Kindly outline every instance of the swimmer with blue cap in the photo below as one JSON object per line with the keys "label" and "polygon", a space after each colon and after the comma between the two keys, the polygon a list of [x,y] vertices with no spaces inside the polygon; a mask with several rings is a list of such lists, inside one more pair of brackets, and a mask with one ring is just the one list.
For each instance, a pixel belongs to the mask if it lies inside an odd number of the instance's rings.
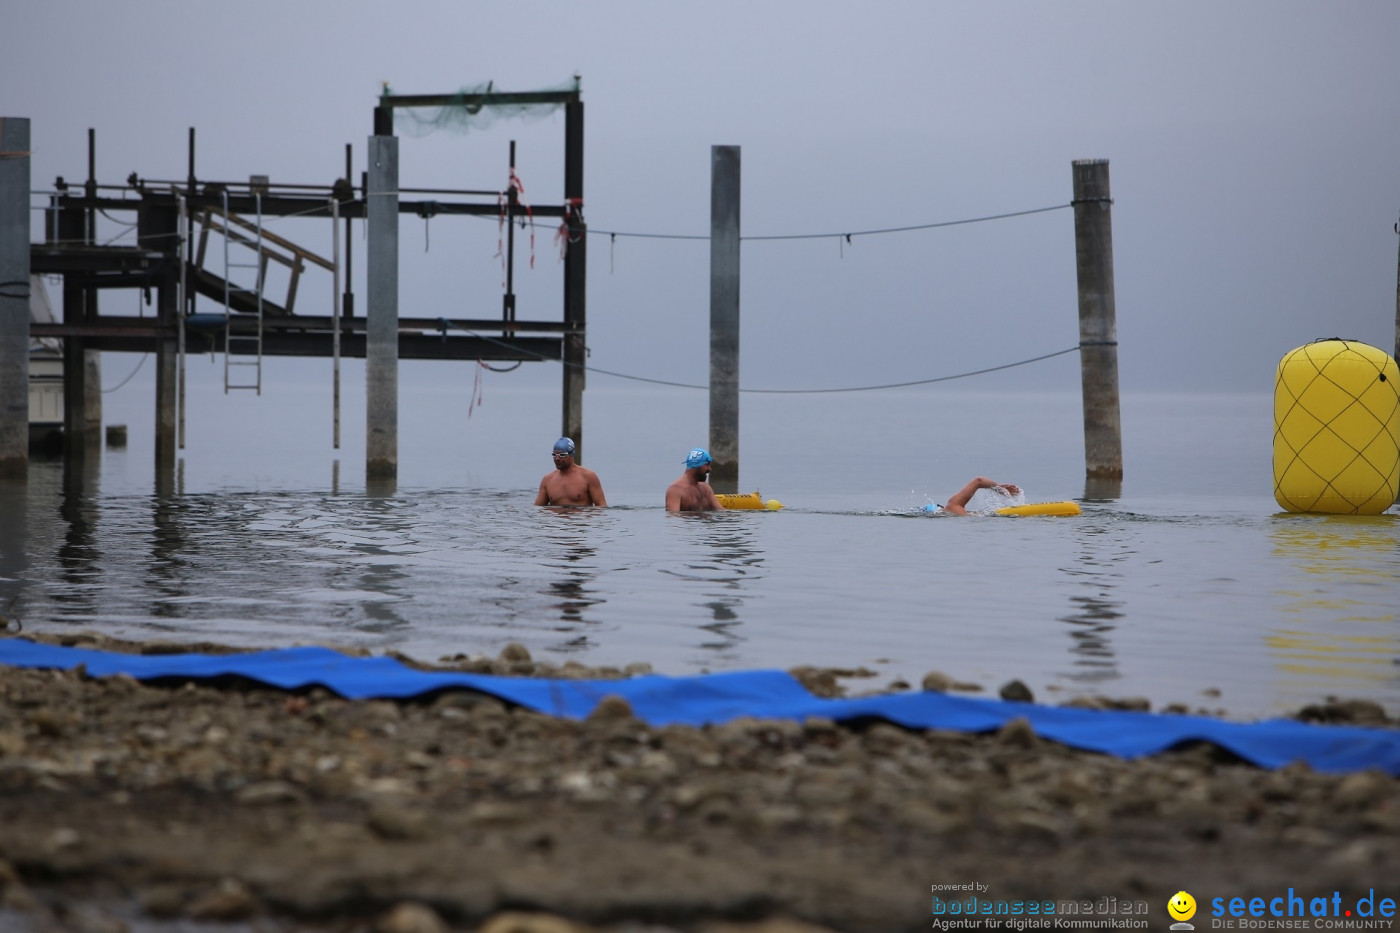
{"label": "swimmer with blue cap", "polygon": [[704,511],[725,509],[708,483],[708,477],[712,467],[713,459],[707,450],[700,448],[693,448],[684,461],[685,472],[667,488],[664,505],[668,511]]}
{"label": "swimmer with blue cap", "polygon": [[990,489],[1003,496],[1012,497],[1022,494],[1020,487],[1014,484],[1000,483],[985,476],[978,476],[971,480],[942,506],[928,505],[923,507],[926,512],[941,512],[954,515],[968,515],[967,505],[975,494],[982,489]]}
{"label": "swimmer with blue cap", "polygon": [[570,437],[560,437],[553,445],[551,454],[555,469],[542,478],[534,505],[543,506],[593,506],[606,507],[607,503],[597,473],[575,463],[576,444]]}

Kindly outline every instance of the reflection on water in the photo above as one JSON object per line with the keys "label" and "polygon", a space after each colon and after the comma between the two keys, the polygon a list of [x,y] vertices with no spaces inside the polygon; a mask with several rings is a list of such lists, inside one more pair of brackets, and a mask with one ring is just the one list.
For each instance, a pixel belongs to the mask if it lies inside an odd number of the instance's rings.
{"label": "reflection on water", "polygon": [[752,586],[762,578],[763,553],[755,541],[755,531],[762,516],[718,513],[674,513],[666,515],[668,522],[685,533],[694,535],[693,543],[699,547],[687,551],[694,559],[687,561],[683,570],[663,568],[663,573],[700,584],[700,600],[696,605],[709,612],[713,621],[700,624],[700,628],[713,637],[704,637],[698,646],[713,654],[716,659],[732,660],[745,639],[741,613],[745,599],[753,597]]}
{"label": "reflection on water", "polygon": [[597,561],[598,547],[595,540],[599,527],[606,519],[603,510],[588,508],[546,507],[539,511],[549,520],[543,538],[546,548],[544,564],[550,570],[562,576],[549,580],[541,591],[559,618],[554,630],[566,636],[554,642],[554,649],[568,653],[576,653],[596,646],[590,637],[588,627],[596,627],[597,619],[589,617],[590,610],[606,602],[597,592],[594,586],[599,570]]}
{"label": "reflection on water", "polygon": [[[146,575],[149,582],[150,613],[158,619],[178,620],[182,615],[178,608],[178,601],[190,593],[190,588],[199,586],[198,579],[188,579],[195,576],[191,560],[184,555],[188,547],[185,514],[188,510],[198,512],[199,500],[190,501],[171,495],[163,495],[158,492],[151,500],[150,559],[147,563]],[[202,516],[196,514],[194,520],[198,521]]]}
{"label": "reflection on water", "polygon": [[[1278,629],[1265,640],[1280,669],[1295,675],[1344,681],[1400,681],[1400,600],[1395,597],[1400,564],[1400,516],[1324,516],[1279,514],[1269,528],[1274,554],[1286,560],[1296,573],[1276,590],[1283,599],[1282,612],[1296,621],[1292,627]],[[1321,632],[1315,628],[1319,618],[1327,623]]]}
{"label": "reflection on water", "polygon": [[1123,614],[1123,601],[1115,597],[1115,587],[1122,574],[1114,565],[1123,558],[1120,535],[1109,534],[1103,526],[1084,524],[1078,537],[1081,547],[1076,563],[1061,570],[1075,582],[1077,591],[1068,596],[1072,612],[1056,618],[1071,626],[1069,651],[1073,660],[1073,670],[1066,675],[1069,679],[1083,683],[1101,683],[1117,679],[1120,675],[1111,636]]}
{"label": "reflection on water", "polygon": [[0,633],[13,634],[22,628],[20,598],[23,591],[23,580],[27,566],[28,532],[27,504],[28,500],[28,483],[0,476]]}

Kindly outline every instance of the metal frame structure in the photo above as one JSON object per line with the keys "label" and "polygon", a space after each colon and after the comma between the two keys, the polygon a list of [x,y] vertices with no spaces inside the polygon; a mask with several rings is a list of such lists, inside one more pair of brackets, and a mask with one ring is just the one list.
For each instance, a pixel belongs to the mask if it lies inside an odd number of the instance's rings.
{"label": "metal frame structure", "polygon": [[[350,147],[346,145],[346,176],[331,185],[272,185],[261,175],[244,182],[204,182],[195,175],[195,130],[189,135],[189,174],[184,181],[152,181],[130,175],[125,186],[100,185],[95,178],[95,140],[89,132],[89,178],[79,190],[58,179],[49,204],[45,242],[30,244],[31,272],[64,277],[62,323],[31,323],[30,336],[63,338],[65,349],[65,433],[69,446],[82,443],[83,353],[92,351],[156,353],[157,357],[157,469],[174,465],[176,406],[183,424],[183,401],[178,401],[176,360],[186,347],[192,352],[246,353],[251,346],[262,356],[365,357],[367,318],[355,315],[350,282],[350,221],[366,219],[367,187],[352,185]],[[568,225],[569,243],[563,264],[563,310],[558,320],[518,320],[508,287],[500,318],[432,312],[398,319],[399,358],[416,360],[557,361],[563,363],[563,432],[582,442],[582,397],[585,356],[586,229],[583,219],[583,104],[577,90],[487,94],[475,103],[559,103],[565,110],[564,203],[531,205],[533,216],[559,218]],[[251,239],[265,268],[268,234],[260,230],[261,218],[294,216],[346,221],[345,254],[334,261],[337,284],[344,282],[343,302],[324,315],[293,313],[291,298],[278,307],[259,294],[236,302],[227,282],[189,258],[197,218],[223,217],[226,236],[238,215],[260,217]],[[500,191],[400,189],[399,215],[498,215]],[[97,292],[114,288],[136,288],[156,293],[153,317],[97,313]],[[94,241],[95,213],[136,215],[137,246],[109,246]],[[392,126],[393,107],[435,105],[461,101],[457,96],[384,96],[375,109],[375,135]],[[226,307],[227,326],[205,329],[188,326],[198,292]],[[311,254],[283,242],[297,266]],[[516,205],[514,190],[507,193],[512,218]]]}

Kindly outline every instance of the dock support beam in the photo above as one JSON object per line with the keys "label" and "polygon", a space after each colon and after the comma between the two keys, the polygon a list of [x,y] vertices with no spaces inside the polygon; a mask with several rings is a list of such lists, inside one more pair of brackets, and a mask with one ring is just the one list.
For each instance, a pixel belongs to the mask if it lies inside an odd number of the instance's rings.
{"label": "dock support beam", "polygon": [[709,443],[713,464],[709,480],[718,493],[737,493],[739,480],[739,366],[740,344],[740,194],[741,162],[740,147],[716,145],[712,149],[710,327],[710,376]]}
{"label": "dock support beam", "polygon": [[1077,160],[1072,163],[1081,365],[1086,473],[1086,498],[1115,498],[1120,494],[1123,475],[1117,351],[1110,189],[1108,160]]}
{"label": "dock support beam", "polygon": [[29,295],[30,283],[29,212],[30,171],[30,122],[28,118],[0,117],[0,185],[0,478],[26,479],[28,472]]}
{"label": "dock support beam", "polygon": [[[91,363],[98,352],[86,349],[83,338],[70,337],[63,340],[63,448],[65,457],[81,459],[100,450],[101,407],[100,388],[100,365]],[[77,276],[65,276],[61,304],[64,323],[76,325],[92,324],[97,318],[97,291],[77,282]],[[81,208],[65,207],[59,210],[57,229],[60,242],[91,245],[89,212]],[[97,424],[91,423],[95,405]]]}
{"label": "dock support beam", "polygon": [[[179,262],[184,253],[179,247],[180,229],[178,209],[172,201],[162,198],[151,198],[141,206],[138,215],[138,242],[142,247],[164,251],[173,261],[163,263],[155,275],[155,316],[161,326],[163,335],[157,342],[155,356],[155,458],[157,493],[164,494],[173,491],[177,458],[178,390],[178,335],[179,315],[184,312],[179,306]],[[96,307],[88,309],[96,317]]]}
{"label": "dock support beam", "polygon": [[587,366],[586,327],[586,263],[587,229],[582,210],[584,193],[583,102],[576,101],[565,104],[565,169],[564,190],[568,236],[564,261],[564,319],[562,393],[562,434],[575,440],[577,461],[583,463],[584,445],[582,408]]}
{"label": "dock support beam", "polygon": [[368,482],[395,482],[397,475],[398,273],[398,139],[392,135],[392,115],[388,108],[376,108],[375,134],[368,139],[367,223],[366,400],[367,429],[366,442],[366,478]]}

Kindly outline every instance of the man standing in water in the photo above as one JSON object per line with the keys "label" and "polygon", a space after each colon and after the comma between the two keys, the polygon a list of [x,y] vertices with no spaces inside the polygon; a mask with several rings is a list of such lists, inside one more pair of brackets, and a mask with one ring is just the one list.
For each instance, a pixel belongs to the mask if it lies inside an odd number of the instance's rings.
{"label": "man standing in water", "polygon": [[587,506],[592,505],[603,507],[607,505],[600,481],[595,472],[575,463],[574,456],[576,446],[573,440],[567,437],[562,437],[554,443],[552,453],[555,469],[542,478],[534,504],[538,506],[548,505],[559,506]]}
{"label": "man standing in water", "polygon": [[712,457],[705,449],[692,449],[684,463],[687,470],[667,488],[664,505],[668,511],[694,511],[723,510],[724,506],[718,500],[715,493],[706,480],[711,471]]}
{"label": "man standing in water", "polygon": [[944,512],[957,515],[968,515],[966,505],[979,489],[992,489],[1004,495],[1011,496],[1019,495],[1021,491],[1019,487],[1013,484],[1001,484],[987,477],[978,476],[968,483],[952,497],[948,501],[942,508]]}

